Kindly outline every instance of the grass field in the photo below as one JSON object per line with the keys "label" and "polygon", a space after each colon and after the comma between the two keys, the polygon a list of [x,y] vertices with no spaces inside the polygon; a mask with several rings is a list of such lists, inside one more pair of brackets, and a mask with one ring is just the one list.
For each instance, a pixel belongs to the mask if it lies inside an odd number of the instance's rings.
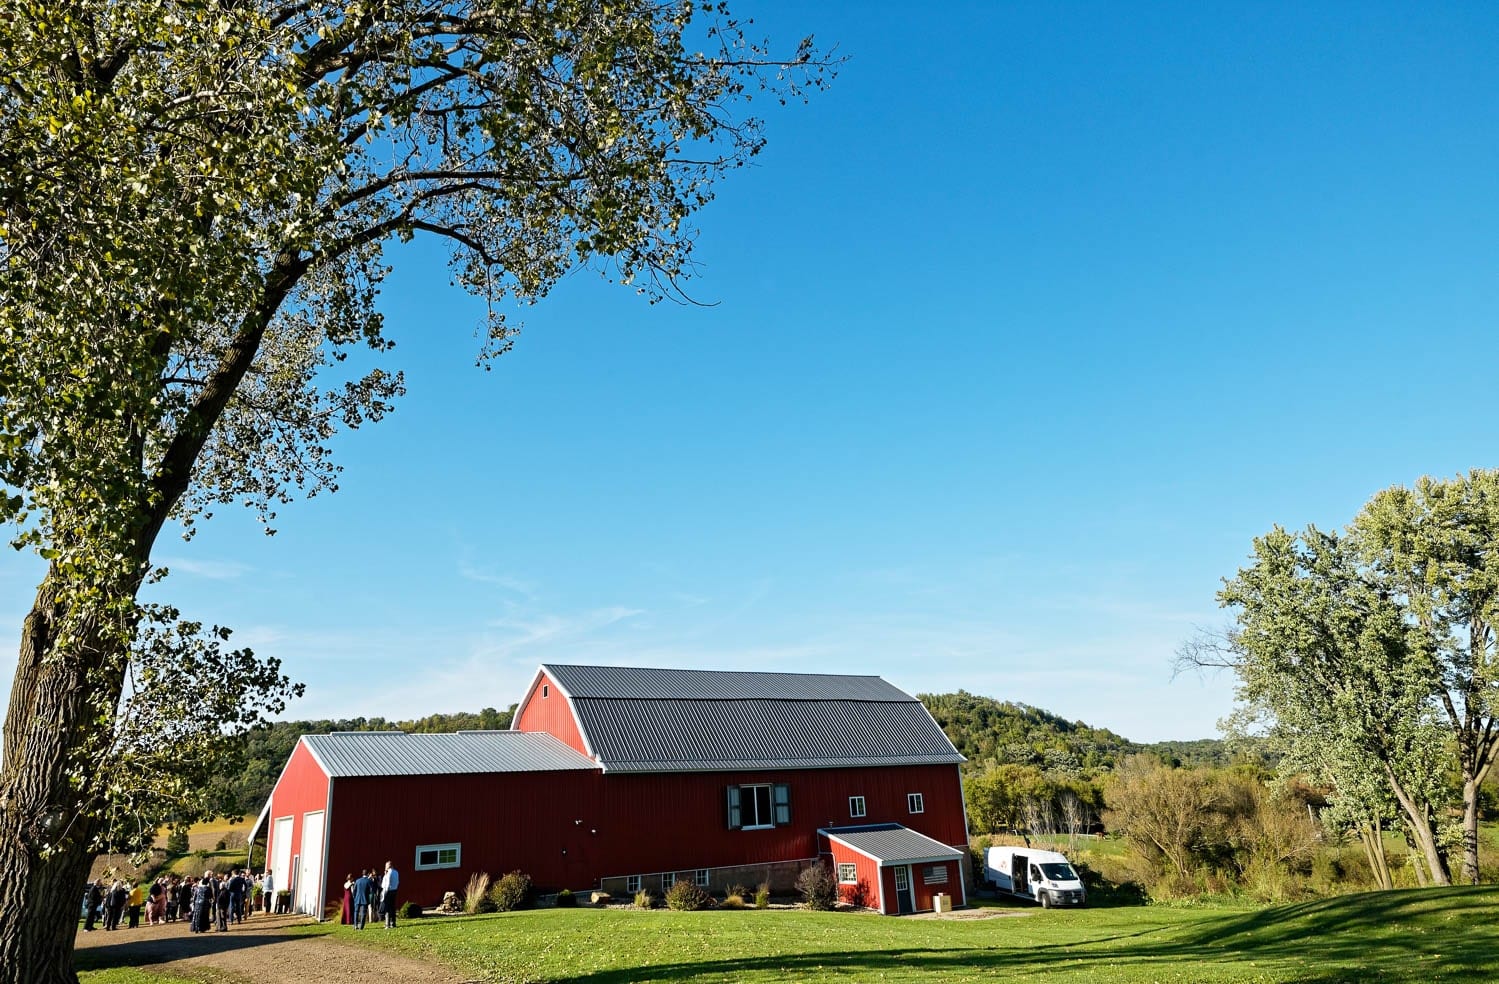
{"label": "grass field", "polygon": [[412,920],[393,933],[333,929],[339,938],[445,961],[494,982],[565,981],[583,984],[623,984],[627,982],[830,981],[951,982],[964,981],[1213,982],[1473,981],[1499,978],[1499,887],[1365,894],[1279,907],[1233,910],[1146,906],[1072,911],[1021,910],[1020,916],[977,920],[904,919],[859,914],[786,911],[641,912],[626,910],[542,910],[490,916]]}
{"label": "grass field", "polygon": [[[892,984],[1028,981],[1128,984],[1148,982],[1304,982],[1425,982],[1499,979],[1499,888],[1480,887],[1371,893],[1269,908],[1237,909],[1141,906],[1064,911],[1016,910],[1018,914],[986,919],[946,920],[781,910],[686,913],[621,909],[547,909],[478,917],[430,917],[406,921],[394,934],[321,924],[295,930],[445,963],[485,981],[614,984],[641,982],[732,982],[883,981]],[[148,984],[180,980],[118,968],[83,972],[84,984]]]}

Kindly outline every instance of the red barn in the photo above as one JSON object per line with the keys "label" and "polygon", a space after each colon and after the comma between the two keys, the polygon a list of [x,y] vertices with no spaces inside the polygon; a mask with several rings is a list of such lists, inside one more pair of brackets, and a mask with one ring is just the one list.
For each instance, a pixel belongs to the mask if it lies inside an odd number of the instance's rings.
{"label": "red barn", "polygon": [[661,892],[684,877],[714,889],[765,882],[785,892],[802,869],[820,861],[836,865],[843,894],[889,913],[929,910],[938,891],[963,904],[968,840],[958,768],[962,759],[920,702],[877,677],[628,668],[543,664],[517,709],[511,731],[441,735],[350,733],[302,738],[260,819],[270,820],[268,854],[278,887],[294,886],[297,909],[317,914],[339,897],[345,873],[390,859],[402,873],[402,897],[428,906],[464,884],[472,871],[525,870],[540,887]]}

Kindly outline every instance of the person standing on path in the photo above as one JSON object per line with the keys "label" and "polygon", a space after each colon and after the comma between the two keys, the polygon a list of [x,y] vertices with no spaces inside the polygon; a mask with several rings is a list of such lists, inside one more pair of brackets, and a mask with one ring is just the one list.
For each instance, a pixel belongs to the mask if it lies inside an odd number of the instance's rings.
{"label": "person standing on path", "polygon": [[139,928],[141,912],[145,897],[144,892],[139,882],[133,882],[128,893],[128,928],[132,929]]}
{"label": "person standing on path", "polygon": [[381,883],[381,905],[385,920],[385,929],[391,929],[396,927],[396,915],[397,893],[399,878],[398,872],[393,866],[391,862],[387,860]]}
{"label": "person standing on path", "polygon": [[268,868],[264,871],[261,885],[263,906],[266,914],[274,913],[275,889],[272,869]]}
{"label": "person standing on path", "polygon": [[101,907],[104,902],[105,894],[101,881],[95,880],[89,883],[86,892],[86,902],[87,910],[84,931],[92,932]]}
{"label": "person standing on path", "polygon": [[370,876],[370,869],[364,869],[353,883],[351,890],[354,923],[356,930],[362,930],[365,926],[368,918],[370,897],[374,884]]}

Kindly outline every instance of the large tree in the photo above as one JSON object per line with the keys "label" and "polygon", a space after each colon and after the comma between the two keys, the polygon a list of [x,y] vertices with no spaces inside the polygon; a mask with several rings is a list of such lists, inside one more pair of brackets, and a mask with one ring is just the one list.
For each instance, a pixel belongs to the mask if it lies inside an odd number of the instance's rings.
{"label": "large tree", "polygon": [[[218,503],[247,503],[268,522],[291,495],[334,488],[331,436],[386,414],[403,381],[378,358],[390,348],[376,306],[386,242],[430,234],[453,247],[454,280],[491,301],[481,356],[505,351],[512,333],[499,301],[538,299],[570,268],[590,261],[655,298],[671,293],[691,267],[691,213],[709,199],[714,177],[750,159],[762,146],[759,124],[739,109],[756,86],[783,99],[822,83],[827,65],[807,42],[775,61],[719,3],[659,0],[0,0],[0,516],[48,565],[23,628],[0,769],[0,982],[70,981],[74,914],[92,852],[122,835],[110,817],[133,793],[111,766],[119,758],[122,700],[149,701],[169,664],[256,687],[262,705],[274,708],[288,686],[271,666],[138,601],[158,536],[172,520],[190,528]],[[375,367],[351,373],[345,356],[362,347]]]}
{"label": "large tree", "polygon": [[1450,480],[1423,478],[1411,489],[1397,486],[1378,492],[1354,521],[1353,528],[1373,569],[1404,602],[1415,622],[1433,639],[1439,682],[1435,693],[1453,743],[1462,784],[1463,832],[1462,879],[1475,884],[1479,881],[1479,789],[1499,756],[1499,587],[1499,471],[1475,470]]}
{"label": "large tree", "polygon": [[1448,866],[1439,833],[1444,735],[1434,715],[1437,668],[1431,639],[1374,571],[1362,564],[1351,538],[1311,527],[1296,535],[1278,528],[1254,541],[1252,560],[1220,591],[1219,602],[1235,611],[1236,627],[1223,637],[1204,637],[1185,647],[1181,657],[1189,663],[1232,667],[1239,679],[1238,695],[1249,718],[1270,723],[1269,738],[1284,753],[1282,768],[1307,771],[1314,780],[1332,785],[1332,797],[1365,828],[1365,836],[1377,836],[1379,800],[1370,793],[1370,785],[1382,786],[1394,798],[1436,884],[1449,884]]}

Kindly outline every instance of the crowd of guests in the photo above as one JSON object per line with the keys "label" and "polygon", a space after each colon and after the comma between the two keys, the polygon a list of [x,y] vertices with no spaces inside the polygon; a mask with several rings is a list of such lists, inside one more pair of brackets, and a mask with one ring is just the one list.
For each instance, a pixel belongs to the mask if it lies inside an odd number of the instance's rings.
{"label": "crowd of guests", "polygon": [[400,875],[388,860],[382,873],[373,868],[363,869],[357,876],[351,873],[347,875],[343,886],[342,923],[360,930],[378,914],[384,917],[384,925],[387,930],[396,926],[397,896]]}
{"label": "crowd of guests", "polygon": [[258,898],[266,913],[271,912],[276,894],[271,873],[267,871],[255,876],[248,868],[223,874],[208,870],[200,877],[181,877],[175,874],[160,876],[147,885],[118,879],[111,882],[101,878],[86,885],[83,904],[86,932],[94,931],[96,922],[101,922],[106,930],[117,930],[123,918],[128,918],[128,928],[137,928],[143,915],[148,926],[187,921],[191,932],[228,931],[230,923],[244,922]]}
{"label": "crowd of guests", "polygon": [[[186,921],[191,932],[228,931],[230,923],[244,922],[257,904],[268,914],[272,912],[277,894],[271,870],[256,875],[246,868],[223,874],[208,870],[200,878],[163,875],[146,885],[119,880],[98,879],[86,885],[83,903],[86,933],[94,930],[96,922],[102,922],[105,930],[116,930],[128,913],[128,928],[138,928],[143,913],[147,926]],[[387,861],[382,872],[372,868],[346,876],[342,906],[342,921],[361,929],[379,914],[388,930],[396,925],[399,872]]]}

